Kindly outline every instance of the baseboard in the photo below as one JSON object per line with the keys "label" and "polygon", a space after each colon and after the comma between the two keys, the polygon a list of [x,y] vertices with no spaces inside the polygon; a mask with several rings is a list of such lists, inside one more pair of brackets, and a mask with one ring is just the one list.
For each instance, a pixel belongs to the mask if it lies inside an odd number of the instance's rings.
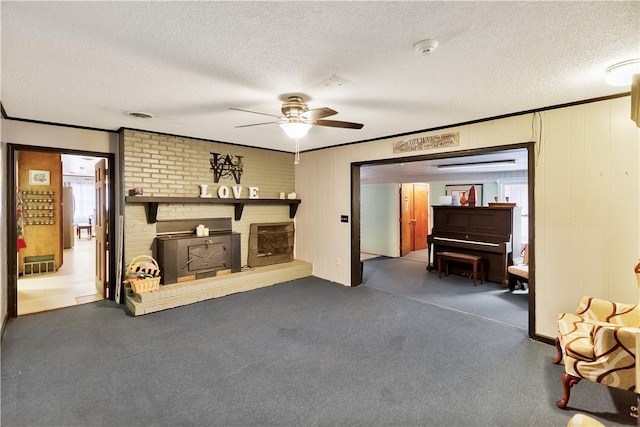
{"label": "baseboard", "polygon": [[8,315],[6,312],[2,320],[2,324],[0,328],[0,341],[1,341],[4,335],[5,329],[6,324],[8,320]]}
{"label": "baseboard", "polygon": [[543,342],[543,343],[555,346],[555,339],[544,336],[539,335],[535,334],[533,339],[537,341]]}

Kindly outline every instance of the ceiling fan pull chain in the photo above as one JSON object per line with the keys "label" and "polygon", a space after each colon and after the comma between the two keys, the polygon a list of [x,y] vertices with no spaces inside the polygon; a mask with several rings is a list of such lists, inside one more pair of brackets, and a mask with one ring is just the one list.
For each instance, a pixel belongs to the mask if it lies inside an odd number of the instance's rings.
{"label": "ceiling fan pull chain", "polygon": [[294,164],[298,165],[300,161],[299,150],[299,140],[297,137],[295,140],[296,145],[295,152],[295,157]]}

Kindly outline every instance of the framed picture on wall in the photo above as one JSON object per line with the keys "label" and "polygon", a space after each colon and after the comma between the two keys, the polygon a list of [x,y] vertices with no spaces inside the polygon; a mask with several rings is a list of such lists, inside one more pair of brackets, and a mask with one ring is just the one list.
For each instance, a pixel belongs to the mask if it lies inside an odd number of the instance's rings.
{"label": "framed picture on wall", "polygon": [[50,171],[38,170],[29,170],[29,185],[50,185]]}
{"label": "framed picture on wall", "polygon": [[476,206],[478,207],[483,206],[483,184],[463,184],[461,185],[445,185],[445,194],[447,195],[456,196],[460,197],[460,192],[465,192],[466,197],[468,198],[470,188],[473,185],[475,190],[476,196]]}

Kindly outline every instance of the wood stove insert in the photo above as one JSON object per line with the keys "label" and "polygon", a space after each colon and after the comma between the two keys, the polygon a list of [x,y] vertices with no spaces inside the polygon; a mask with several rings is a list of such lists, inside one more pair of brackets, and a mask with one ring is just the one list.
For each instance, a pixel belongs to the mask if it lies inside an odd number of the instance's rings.
{"label": "wood stove insert", "polygon": [[[162,272],[162,284],[169,284],[205,278],[223,274],[239,272],[241,268],[240,249],[240,234],[231,231],[231,218],[213,218],[211,219],[200,219],[161,221],[157,223],[156,249],[158,262]],[[199,223],[210,229],[209,235],[200,237],[194,235],[194,230]]]}

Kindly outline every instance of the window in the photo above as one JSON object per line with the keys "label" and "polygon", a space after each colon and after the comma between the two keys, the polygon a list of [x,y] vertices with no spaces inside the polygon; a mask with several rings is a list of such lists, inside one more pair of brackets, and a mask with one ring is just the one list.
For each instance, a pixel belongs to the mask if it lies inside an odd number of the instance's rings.
{"label": "window", "polygon": [[504,184],[504,190],[505,202],[508,197],[509,202],[516,203],[517,206],[522,208],[522,216],[528,216],[528,184],[524,183],[525,184]]}
{"label": "window", "polygon": [[85,223],[94,222],[93,220],[95,212],[95,185],[93,182],[87,183],[81,183],[77,182],[72,184],[75,205],[74,218],[74,223]]}
{"label": "window", "polygon": [[511,180],[504,179],[498,181],[498,190],[500,201],[506,202],[508,197],[510,203],[516,203],[516,206],[521,207],[521,230],[522,242],[528,242],[528,226],[529,220],[528,215],[529,211],[528,204],[528,184],[526,178],[516,178]]}

